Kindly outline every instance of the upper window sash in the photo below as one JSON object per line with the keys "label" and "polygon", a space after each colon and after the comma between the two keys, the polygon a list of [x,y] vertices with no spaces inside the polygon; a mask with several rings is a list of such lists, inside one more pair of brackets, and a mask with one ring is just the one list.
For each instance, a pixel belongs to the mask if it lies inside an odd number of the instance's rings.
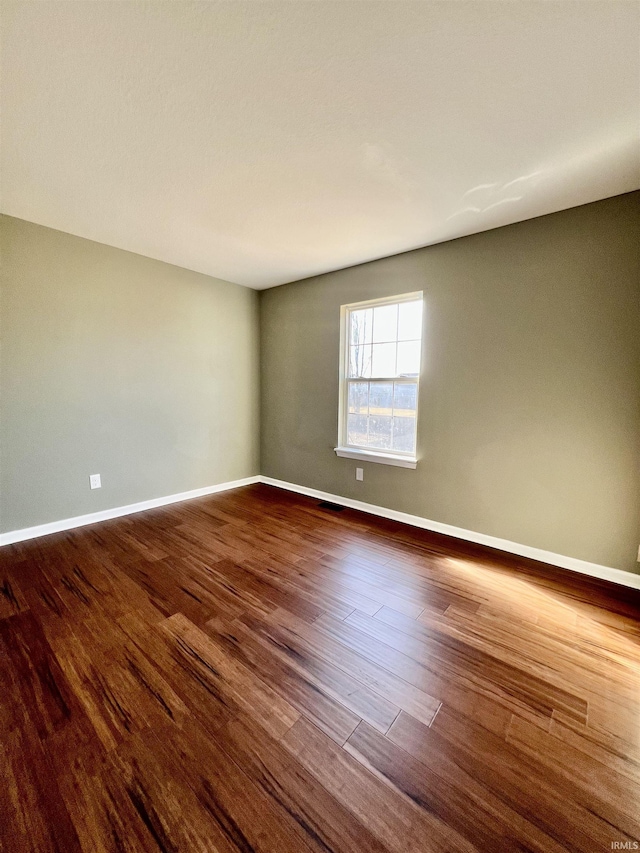
{"label": "upper window sash", "polygon": [[346,362],[343,366],[347,378],[376,379],[409,377],[418,377],[420,372],[422,325],[422,294],[411,294],[406,297],[346,306]]}

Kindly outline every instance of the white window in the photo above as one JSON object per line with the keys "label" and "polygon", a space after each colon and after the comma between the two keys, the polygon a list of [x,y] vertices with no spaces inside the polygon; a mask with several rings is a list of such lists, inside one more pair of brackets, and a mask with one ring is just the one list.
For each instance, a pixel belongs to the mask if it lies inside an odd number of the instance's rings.
{"label": "white window", "polygon": [[416,467],[417,414],[421,352],[423,296],[422,292],[342,306],[341,386],[339,424],[339,445],[335,448],[337,455],[412,468]]}

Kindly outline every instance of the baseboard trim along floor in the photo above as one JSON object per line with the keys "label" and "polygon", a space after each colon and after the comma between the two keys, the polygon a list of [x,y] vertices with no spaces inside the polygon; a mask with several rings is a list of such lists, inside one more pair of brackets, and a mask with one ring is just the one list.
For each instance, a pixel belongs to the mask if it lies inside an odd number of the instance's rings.
{"label": "baseboard trim along floor", "polygon": [[489,547],[512,554],[534,560],[635,589],[640,589],[640,575],[614,568],[596,564],[533,547],[402,512],[268,477],[263,476],[259,478],[262,483],[333,503],[416,527]]}
{"label": "baseboard trim along floor", "polygon": [[115,518],[128,515],[171,504],[217,493],[261,482],[260,476],[254,476],[187,491],[171,495],[95,512],[0,534],[0,546],[7,545]]}
{"label": "baseboard trim along floor", "polygon": [[596,564],[436,521],[273,478],[258,475],[254,476],[148,500],[0,534],[0,546],[11,544],[175,503],[209,495],[257,483],[261,483],[333,503],[363,512],[502,551],[635,589],[640,589],[640,575],[614,568]]}

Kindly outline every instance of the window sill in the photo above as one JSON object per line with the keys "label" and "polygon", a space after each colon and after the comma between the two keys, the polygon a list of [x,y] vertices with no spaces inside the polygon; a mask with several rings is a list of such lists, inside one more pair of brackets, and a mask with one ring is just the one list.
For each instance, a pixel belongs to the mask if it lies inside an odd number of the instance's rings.
{"label": "window sill", "polygon": [[337,456],[340,457],[406,468],[415,469],[417,465],[417,459],[405,456],[391,454],[375,451],[371,451],[345,447],[336,447],[334,449]]}

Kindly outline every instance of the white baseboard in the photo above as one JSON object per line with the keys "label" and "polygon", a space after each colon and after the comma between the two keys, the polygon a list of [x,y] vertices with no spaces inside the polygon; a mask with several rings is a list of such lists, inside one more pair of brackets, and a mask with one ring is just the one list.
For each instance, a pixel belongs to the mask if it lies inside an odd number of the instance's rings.
{"label": "white baseboard", "polygon": [[257,476],[246,478],[197,489],[127,505],[52,522],[0,534],[0,546],[6,545],[111,519],[175,503],[209,495],[228,490],[260,482],[261,478]]}
{"label": "white baseboard", "polygon": [[255,476],[153,499],[0,534],[0,546],[7,545],[171,504],[217,493],[260,482],[269,485],[315,498],[339,504],[360,511],[474,543],[479,544],[635,589],[640,589],[640,575],[562,555],[417,516],[264,476]]}
{"label": "white baseboard", "polygon": [[263,476],[259,478],[262,483],[322,500],[328,501],[367,513],[489,547],[579,573],[636,589],[640,589],[640,575],[614,568],[596,564],[488,535],[476,532],[402,512],[279,480]]}

